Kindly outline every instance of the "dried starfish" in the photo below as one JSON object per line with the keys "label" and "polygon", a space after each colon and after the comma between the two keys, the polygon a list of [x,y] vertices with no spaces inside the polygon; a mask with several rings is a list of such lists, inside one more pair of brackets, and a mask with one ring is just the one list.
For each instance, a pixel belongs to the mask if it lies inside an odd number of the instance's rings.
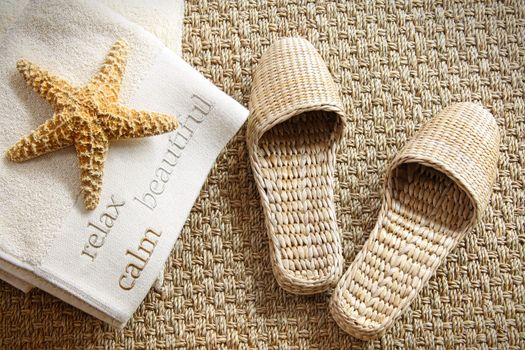
{"label": "dried starfish", "polygon": [[176,118],[164,114],[134,110],[118,104],[118,96],[127,61],[128,45],[123,39],[114,44],[97,74],[84,87],[77,87],[26,60],[19,60],[16,67],[23,75],[26,81],[54,107],[54,116],[28,135],[20,140],[7,151],[7,156],[11,161],[21,162],[71,145],[75,146],[81,169],[81,187],[86,208],[93,209],[97,206],[100,198],[104,164],[110,139],[117,139],[141,137],[156,135],[171,131],[179,127]]}

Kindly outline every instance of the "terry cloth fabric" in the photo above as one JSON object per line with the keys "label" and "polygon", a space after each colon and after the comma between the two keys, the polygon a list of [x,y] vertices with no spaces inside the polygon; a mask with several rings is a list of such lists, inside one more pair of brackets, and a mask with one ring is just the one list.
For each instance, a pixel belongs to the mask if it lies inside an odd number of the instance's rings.
{"label": "terry cloth fabric", "polygon": [[[123,2],[116,0],[97,0],[101,3],[109,7],[128,19],[143,26],[147,30],[154,34],[169,48],[173,50],[176,54],[181,55],[182,28],[184,10],[184,1],[180,0],[171,1],[163,0],[157,0],[145,2],[141,0],[132,0]],[[29,1],[25,0],[18,1],[6,0],[0,3],[0,36],[4,33],[22,11]],[[24,281],[19,279],[15,276],[1,270],[2,267],[0,263],[0,278],[15,287],[25,292],[31,290],[32,286]],[[159,289],[162,284],[164,274],[162,269],[155,283],[155,288]]]}
{"label": "terry cloth fabric", "polygon": [[[95,0],[108,7],[131,21],[140,25],[145,29],[153,34],[169,48],[179,55],[181,54],[182,33],[184,12],[184,0],[128,0],[124,1],[118,0]],[[0,36],[12,25],[18,16],[29,2],[29,0],[2,0],[0,3]]]}
{"label": "terry cloth fabric", "polygon": [[145,30],[100,4],[81,1],[52,0],[31,2],[0,43],[0,126],[4,132],[0,147],[4,152],[20,138],[52,115],[51,106],[28,87],[16,69],[16,60],[25,58],[77,85],[83,85],[96,73],[113,43],[120,38],[126,39],[130,47],[128,62],[120,93],[120,102],[132,108],[154,111],[177,116],[182,126],[173,133],[150,138],[113,142],[108,155],[100,204],[94,211],[85,211],[79,192],[79,170],[74,149],[68,148],[22,163],[13,163],[3,157],[0,164],[0,256],[4,270],[115,326],[123,326],[146,295],[167,258],[206,177],[218,154],[247,118],[248,111],[217,88]]}
{"label": "terry cloth fabric", "polygon": [[[118,0],[98,0],[98,2],[107,6],[133,22],[139,24],[145,29],[152,33],[170,49],[180,56],[181,54],[184,8],[184,0],[154,0],[145,2],[141,0],[129,0],[125,2]],[[13,24],[26,5],[29,3],[29,0],[22,0],[18,1],[8,0],[0,1],[0,36],[6,32],[9,26]],[[31,285],[13,275],[1,270],[2,267],[0,263],[0,278],[17,288],[27,293],[32,287]],[[163,281],[164,272],[161,270],[155,284],[155,288],[159,289]]]}

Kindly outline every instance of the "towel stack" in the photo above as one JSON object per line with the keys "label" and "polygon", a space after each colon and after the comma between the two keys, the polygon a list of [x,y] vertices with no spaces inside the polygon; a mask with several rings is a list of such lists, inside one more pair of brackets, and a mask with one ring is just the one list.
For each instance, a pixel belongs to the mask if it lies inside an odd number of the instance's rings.
{"label": "towel stack", "polygon": [[[156,0],[145,2],[141,0],[132,0],[124,2],[117,0],[96,0],[131,21],[140,25],[145,29],[154,34],[166,47],[170,49],[179,56],[181,56],[182,37],[184,10],[184,0],[178,0],[173,1],[165,0]],[[0,3],[0,37],[7,32],[9,26],[13,25],[15,21],[23,11],[25,7],[29,4],[29,0],[5,0]],[[0,270],[0,279],[1,279],[26,293],[32,289],[32,285],[7,272]],[[155,284],[155,288],[160,288],[163,281],[164,270],[161,270]]]}
{"label": "towel stack", "polygon": [[[182,2],[127,2],[125,8],[115,1],[106,0],[95,2],[58,0],[40,1],[35,0],[28,3],[0,39],[0,126],[4,132],[0,142],[0,149],[3,153],[15,142],[52,116],[53,111],[47,102],[30,89],[16,70],[16,60],[25,58],[81,87],[97,72],[112,44],[122,38],[129,44],[130,52],[119,98],[120,103],[129,107],[177,116],[181,126],[175,132],[151,138],[112,142],[106,163],[100,205],[93,211],[85,211],[79,192],[79,170],[74,149],[70,147],[21,163],[12,163],[3,156],[0,166],[0,278],[26,292],[34,285],[115,326],[123,326],[141,302],[159,274],[217,155],[246,119],[248,111],[217,88],[173,52],[179,50],[182,15]],[[161,5],[175,9],[173,22],[167,23],[166,11],[161,10]],[[155,33],[157,37],[125,17],[133,19]],[[120,11],[124,18],[106,5]]]}

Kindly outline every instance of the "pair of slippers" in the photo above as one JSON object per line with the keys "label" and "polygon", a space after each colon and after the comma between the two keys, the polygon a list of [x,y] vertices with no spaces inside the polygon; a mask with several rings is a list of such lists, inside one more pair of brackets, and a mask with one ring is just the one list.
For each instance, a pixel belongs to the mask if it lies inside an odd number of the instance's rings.
{"label": "pair of slippers", "polygon": [[475,103],[459,103],[446,108],[425,125],[393,160],[387,170],[382,205],[377,222],[362,250],[343,275],[344,261],[334,202],[334,180],[337,146],[343,134],[345,123],[343,108],[337,87],[320,55],[308,41],[298,38],[284,38],[275,43],[266,51],[256,69],[250,101],[250,115],[247,128],[247,142],[252,168],[261,199],[270,243],[271,264],[277,283],[288,292],[305,295],[323,292],[336,285],[330,303],[330,313],[343,330],[360,339],[372,339],[383,335],[408,306],[448,254],[476,223],[487,205],[495,178],[499,146],[499,134],[496,122],[490,113]]}

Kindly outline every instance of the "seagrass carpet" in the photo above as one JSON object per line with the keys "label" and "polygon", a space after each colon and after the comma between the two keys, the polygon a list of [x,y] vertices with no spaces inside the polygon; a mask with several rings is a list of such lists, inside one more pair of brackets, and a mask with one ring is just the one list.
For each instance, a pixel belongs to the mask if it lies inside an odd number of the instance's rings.
{"label": "seagrass carpet", "polygon": [[385,166],[422,124],[446,106],[456,101],[479,101],[497,117],[502,139],[497,183],[482,222],[455,249],[407,311],[387,334],[374,342],[361,342],[342,332],[326,311],[330,293],[301,298],[284,292],[276,284],[269,265],[269,249],[259,200],[251,172],[242,129],[220,156],[201,193],[168,262],[162,292],[151,291],[124,331],[115,331],[95,319],[38,290],[26,295],[0,282],[0,349],[95,348],[199,348],[203,349],[268,348],[291,349],[388,349],[393,348],[524,349],[525,341],[525,4],[519,1],[466,3],[455,1],[364,1],[332,3],[317,1],[204,1],[185,4],[184,58],[235,99],[247,106],[254,67],[269,43],[282,36],[299,35],[308,38],[321,53],[342,90],[349,126],[338,157],[337,209],[347,263],[351,262],[372,230],[380,205]]}

